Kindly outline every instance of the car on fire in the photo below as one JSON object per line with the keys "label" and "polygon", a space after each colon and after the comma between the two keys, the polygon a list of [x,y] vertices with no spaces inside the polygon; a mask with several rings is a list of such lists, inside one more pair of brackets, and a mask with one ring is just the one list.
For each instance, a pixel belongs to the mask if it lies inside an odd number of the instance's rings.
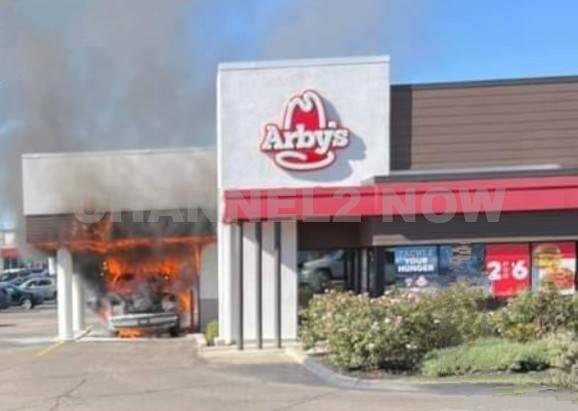
{"label": "car on fire", "polygon": [[108,329],[114,334],[118,335],[124,330],[139,330],[148,334],[155,334],[168,333],[172,336],[178,336],[180,332],[180,319],[176,295],[166,291],[165,284],[168,280],[160,275],[152,275],[142,278],[130,273],[126,273],[121,275],[116,279],[112,287],[114,291],[109,292],[105,298],[108,309]]}

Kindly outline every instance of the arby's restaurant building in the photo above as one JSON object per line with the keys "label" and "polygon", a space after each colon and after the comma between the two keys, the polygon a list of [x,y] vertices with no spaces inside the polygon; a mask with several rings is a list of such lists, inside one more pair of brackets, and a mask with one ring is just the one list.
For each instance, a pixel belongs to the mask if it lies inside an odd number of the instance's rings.
{"label": "arby's restaurant building", "polygon": [[[224,344],[278,345],[298,339],[298,312],[312,294],[332,288],[379,296],[390,286],[430,289],[465,281],[484,288],[498,298],[508,298],[526,290],[537,290],[548,280],[567,295],[575,292],[578,227],[578,77],[545,78],[415,85],[391,85],[388,56],[334,59],[220,64],[217,75],[217,148],[128,151],[124,152],[27,154],[23,158],[23,192],[28,242],[55,257],[58,269],[59,337],[68,340],[84,328],[84,284],[98,285],[103,294],[113,289],[115,279],[159,269],[178,286],[183,329],[198,333],[212,320],[219,320],[219,339]],[[76,204],[81,192],[97,212],[79,223]]]}
{"label": "arby's restaurant building", "polygon": [[222,64],[218,72],[219,320],[221,338],[228,343],[295,340],[298,332],[298,307],[304,287],[317,291],[329,285],[378,296],[389,286],[420,288],[443,287],[457,281],[466,281],[484,287],[497,297],[506,298],[526,290],[539,289],[546,278],[564,293],[573,293],[576,287],[576,242],[578,238],[578,78],[569,77],[413,85],[390,85],[390,59],[383,57],[307,61]]}

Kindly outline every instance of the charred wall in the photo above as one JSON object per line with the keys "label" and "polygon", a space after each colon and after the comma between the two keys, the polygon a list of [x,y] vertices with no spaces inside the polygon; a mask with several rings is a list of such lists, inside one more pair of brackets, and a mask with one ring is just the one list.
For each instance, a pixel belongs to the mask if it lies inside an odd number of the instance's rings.
{"label": "charred wall", "polygon": [[[89,223],[83,218],[79,219],[72,214],[45,215],[31,216],[26,216],[26,228],[27,242],[33,245],[51,243],[62,244],[77,240],[116,240],[131,238],[155,238],[201,236],[213,236],[216,232],[215,225],[202,209],[174,209],[172,210],[152,210],[107,214],[93,223]],[[100,238],[102,227],[107,221],[111,221],[106,239]]]}

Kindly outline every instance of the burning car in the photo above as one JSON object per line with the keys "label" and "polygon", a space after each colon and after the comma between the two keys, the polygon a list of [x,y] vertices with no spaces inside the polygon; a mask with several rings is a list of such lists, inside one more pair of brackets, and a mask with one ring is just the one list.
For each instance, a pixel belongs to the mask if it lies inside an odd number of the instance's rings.
{"label": "burning car", "polygon": [[197,322],[195,317],[198,291],[198,255],[189,244],[173,244],[137,246],[133,244],[126,248],[118,248],[103,256],[100,278],[101,300],[100,313],[109,331],[118,336],[125,338],[146,335],[157,335],[168,333],[172,336],[177,336],[183,331],[191,329]]}
{"label": "burning car", "polygon": [[104,302],[108,307],[108,314],[107,318],[109,331],[119,336],[136,336],[144,334],[155,334],[168,333],[172,336],[177,336],[180,332],[180,316],[178,308],[177,296],[169,291],[171,287],[171,278],[157,273],[146,275],[138,276],[133,273],[124,273],[116,277],[112,285],[113,290],[107,294]]}

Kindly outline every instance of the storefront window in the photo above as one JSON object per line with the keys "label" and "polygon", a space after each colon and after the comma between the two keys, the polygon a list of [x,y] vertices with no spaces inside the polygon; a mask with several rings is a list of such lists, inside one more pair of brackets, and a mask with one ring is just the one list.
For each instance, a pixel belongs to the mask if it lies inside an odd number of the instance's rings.
{"label": "storefront window", "polygon": [[346,266],[346,250],[340,249],[335,250],[323,250],[303,251],[299,252],[299,259],[298,263],[299,271],[299,302],[301,307],[306,306],[310,298],[317,293],[321,293],[331,289],[344,289]]}
{"label": "storefront window", "polygon": [[424,246],[402,246],[385,249],[385,275],[386,285],[393,285],[400,288],[433,289],[444,288],[453,283],[460,282],[476,286],[488,287],[488,281],[484,271],[484,256],[485,246],[481,244],[454,244],[456,245]]}
{"label": "storefront window", "polygon": [[575,242],[536,243],[452,244],[415,246],[373,247],[362,249],[343,249],[304,251],[299,253],[300,304],[304,307],[314,294],[332,290],[348,290],[358,293],[368,292],[371,296],[380,296],[387,287],[406,288],[421,290],[445,288],[455,283],[462,283],[481,288],[496,297],[503,298],[511,297],[530,289],[539,290],[547,279],[564,294],[576,293],[576,269],[577,259]]}
{"label": "storefront window", "polygon": [[456,244],[454,245],[443,245],[439,247],[439,268],[440,276],[445,279],[445,284],[450,284],[455,282],[466,283],[475,286],[489,287],[488,280],[484,272],[485,268],[485,246],[482,244]]}

